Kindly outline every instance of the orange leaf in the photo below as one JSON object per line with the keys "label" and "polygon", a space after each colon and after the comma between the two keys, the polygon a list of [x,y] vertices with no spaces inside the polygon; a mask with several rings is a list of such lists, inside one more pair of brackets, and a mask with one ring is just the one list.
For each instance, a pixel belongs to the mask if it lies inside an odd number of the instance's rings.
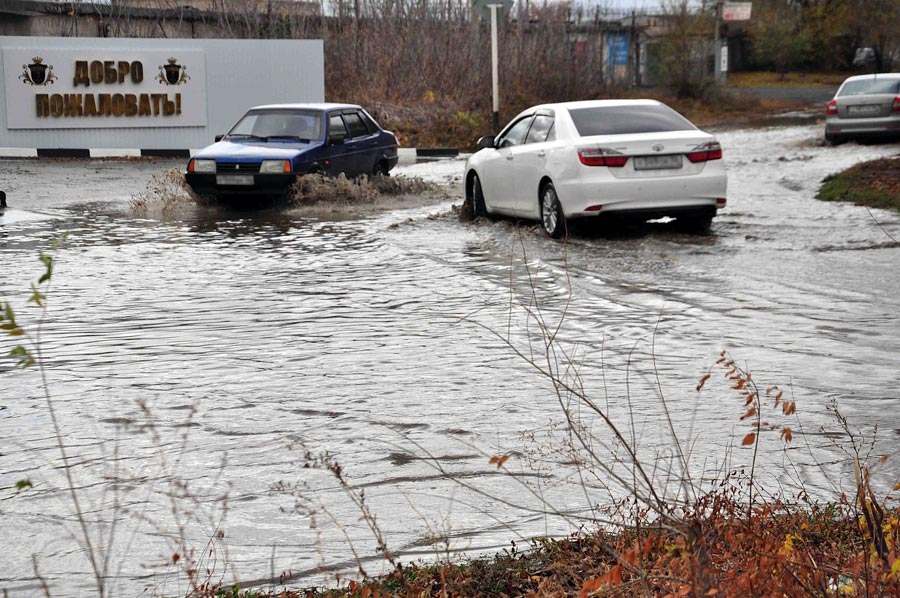
{"label": "orange leaf", "polygon": [[885,455],[883,456],[882,456],[880,461],[882,465],[883,464],[888,460],[889,456],[890,455]]}
{"label": "orange leaf", "polygon": [[770,393],[778,388],[779,387],[775,386],[771,386],[767,388],[765,392],[767,394],[772,394]]}
{"label": "orange leaf", "polygon": [[754,406],[753,408],[749,409],[744,415],[740,417],[740,420],[743,420],[752,417],[756,414],[757,410]]}
{"label": "orange leaf", "polygon": [[781,432],[781,436],[784,438],[785,442],[791,442],[792,440],[792,432],[790,428],[783,428]]}
{"label": "orange leaf", "polygon": [[745,380],[743,378],[739,378],[737,381],[736,385],[732,387],[733,389],[738,390],[742,389],[743,388],[745,384]]}
{"label": "orange leaf", "polygon": [[700,380],[696,388],[698,392],[700,390],[701,390],[704,385],[706,382],[711,376],[711,374],[707,373]]}
{"label": "orange leaf", "polygon": [[595,591],[601,588],[603,584],[602,580],[599,578],[592,578],[585,581],[579,594],[580,598],[585,598]]}
{"label": "orange leaf", "polygon": [[509,454],[501,456],[492,456],[489,462],[491,464],[496,464],[498,469],[502,467],[509,458]]}
{"label": "orange leaf", "polygon": [[742,445],[745,446],[750,445],[754,443],[756,438],[756,434],[754,433],[750,433],[746,435],[742,441]]}
{"label": "orange leaf", "polygon": [[893,491],[895,491],[900,490],[900,483],[899,483],[893,487]]}
{"label": "orange leaf", "polygon": [[719,590],[716,588],[712,588],[704,595],[709,596],[714,596],[718,594]]}
{"label": "orange leaf", "polygon": [[775,398],[776,400],[780,400],[782,398],[783,392],[784,391],[780,391],[776,394]]}
{"label": "orange leaf", "polygon": [[785,415],[790,415],[794,413],[796,408],[796,403],[792,401],[787,405],[789,405],[787,409],[785,411]]}

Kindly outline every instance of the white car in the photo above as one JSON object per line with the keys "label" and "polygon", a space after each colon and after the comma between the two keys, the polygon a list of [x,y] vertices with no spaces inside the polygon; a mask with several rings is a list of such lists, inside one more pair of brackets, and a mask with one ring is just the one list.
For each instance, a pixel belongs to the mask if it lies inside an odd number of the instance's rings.
{"label": "white car", "polygon": [[718,210],[725,207],[727,182],[720,143],[663,103],[653,100],[600,100],[539,105],[521,112],[495,137],[484,137],[477,142],[481,149],[466,162],[465,193],[476,217],[498,214],[538,220],[551,237],[558,238],[566,233],[566,219],[614,215],[639,220],[673,217],[687,230],[706,231]]}

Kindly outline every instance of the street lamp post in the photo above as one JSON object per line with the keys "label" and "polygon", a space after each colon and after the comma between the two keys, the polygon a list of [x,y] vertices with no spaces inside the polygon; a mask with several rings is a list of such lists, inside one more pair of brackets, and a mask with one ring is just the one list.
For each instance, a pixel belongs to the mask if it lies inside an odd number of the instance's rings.
{"label": "street lamp post", "polygon": [[498,38],[498,21],[501,15],[501,10],[505,11],[509,9],[514,0],[473,0],[473,9],[479,13],[483,19],[490,20],[491,34],[492,93],[493,98],[492,107],[492,121],[494,134],[498,133],[500,126],[499,113],[499,82],[498,65],[499,61]]}

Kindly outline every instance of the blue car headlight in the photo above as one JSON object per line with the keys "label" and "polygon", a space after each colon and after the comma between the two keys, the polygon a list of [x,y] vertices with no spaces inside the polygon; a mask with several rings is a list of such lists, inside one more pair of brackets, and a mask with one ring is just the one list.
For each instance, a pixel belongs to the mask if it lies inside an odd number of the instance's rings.
{"label": "blue car headlight", "polygon": [[265,173],[269,174],[276,173],[288,173],[292,172],[290,160],[265,160],[261,162],[260,173]]}
{"label": "blue car headlight", "polygon": [[216,164],[215,160],[201,159],[191,159],[188,169],[188,172],[199,173],[216,173]]}

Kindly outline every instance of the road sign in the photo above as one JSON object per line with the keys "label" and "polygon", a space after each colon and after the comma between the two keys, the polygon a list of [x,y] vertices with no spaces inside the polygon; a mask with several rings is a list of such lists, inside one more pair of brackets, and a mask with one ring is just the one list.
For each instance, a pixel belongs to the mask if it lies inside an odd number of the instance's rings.
{"label": "road sign", "polygon": [[629,46],[629,40],[626,34],[611,33],[606,36],[607,43],[608,63],[612,66],[622,66],[628,64]]}
{"label": "road sign", "polygon": [[722,10],[722,19],[725,21],[741,21],[750,20],[752,9],[752,2],[724,2]]}
{"label": "road sign", "polygon": [[497,5],[498,19],[505,19],[510,9],[513,4],[513,0],[473,0],[472,5],[473,10],[477,12],[483,19],[490,21],[491,17],[490,5]]}

